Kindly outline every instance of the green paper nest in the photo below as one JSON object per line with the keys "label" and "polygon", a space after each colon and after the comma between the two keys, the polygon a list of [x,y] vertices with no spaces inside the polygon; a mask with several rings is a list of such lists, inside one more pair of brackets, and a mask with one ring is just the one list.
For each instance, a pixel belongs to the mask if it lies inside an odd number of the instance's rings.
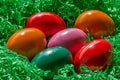
{"label": "green paper nest", "polygon": [[[53,80],[51,79],[56,80],[120,80],[120,4],[120,0],[0,0],[0,80]],[[56,73],[53,73],[53,71],[44,71],[38,68],[34,65],[30,63],[26,57],[19,55],[14,52],[11,51],[6,48],[6,43],[9,37],[15,32],[20,29],[24,28],[26,19],[31,15],[37,12],[48,11],[53,12],[61,16],[65,21],[67,25],[67,27],[72,27],[74,26],[74,22],[77,16],[81,13],[86,10],[90,10],[91,9],[95,9],[100,10],[108,14],[114,20],[116,27],[116,31],[114,35],[105,38],[108,40],[112,43],[114,50],[112,65],[109,67],[108,67],[103,71],[97,71],[93,72],[89,70],[84,67],[81,67],[81,71],[84,72],[88,72],[88,74],[77,74],[74,70],[74,65],[70,64],[67,64],[62,67],[59,69],[58,69]]]}

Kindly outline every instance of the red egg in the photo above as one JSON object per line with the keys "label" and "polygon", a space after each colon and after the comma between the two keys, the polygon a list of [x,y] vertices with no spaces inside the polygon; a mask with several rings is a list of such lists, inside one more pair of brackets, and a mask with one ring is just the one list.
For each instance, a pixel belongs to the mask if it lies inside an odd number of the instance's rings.
{"label": "red egg", "polygon": [[83,44],[87,42],[87,36],[82,30],[75,28],[68,28],[66,29],[65,29],[61,31],[60,31],[53,36],[51,38],[49,41],[47,46],[49,47],[60,46],[64,47],[71,51],[71,52],[74,58],[75,53],[79,50],[79,48],[83,46]]}
{"label": "red egg", "polygon": [[107,40],[101,39],[96,39],[98,40],[94,40],[84,45],[77,53],[74,58],[74,62],[75,68],[78,73],[80,73],[80,66],[84,66],[91,70],[93,70],[93,71],[98,69],[99,70],[104,70],[106,66],[111,64],[112,56],[112,45]]}
{"label": "red egg", "polygon": [[56,14],[49,12],[40,12],[35,14],[34,14],[27,19],[26,23],[26,27],[29,28],[30,27],[37,28],[43,31],[47,37],[50,36],[54,35],[55,33],[66,28],[66,25],[64,21],[61,17]]}

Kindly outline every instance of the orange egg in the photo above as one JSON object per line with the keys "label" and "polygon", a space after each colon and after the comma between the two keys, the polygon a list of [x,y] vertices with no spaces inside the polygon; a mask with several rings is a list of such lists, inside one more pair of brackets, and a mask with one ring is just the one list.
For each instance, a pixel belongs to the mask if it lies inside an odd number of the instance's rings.
{"label": "orange egg", "polygon": [[23,55],[27,57],[29,58],[27,59],[30,59],[36,54],[42,50],[46,47],[46,38],[43,32],[38,29],[34,28],[27,28],[20,30],[15,33],[8,39],[7,44],[6,46],[8,46],[6,47],[18,53],[19,54]]}
{"label": "orange egg", "polygon": [[115,24],[111,17],[109,16],[105,13],[101,11],[97,10],[89,10],[84,12],[78,16],[75,22],[75,27],[83,30],[84,32],[89,33],[95,38],[101,38],[111,35],[115,32]]}

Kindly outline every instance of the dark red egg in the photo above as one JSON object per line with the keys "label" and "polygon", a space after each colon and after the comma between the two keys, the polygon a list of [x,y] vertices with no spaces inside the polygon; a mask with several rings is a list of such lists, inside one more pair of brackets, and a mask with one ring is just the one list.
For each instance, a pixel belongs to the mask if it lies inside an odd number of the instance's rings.
{"label": "dark red egg", "polygon": [[101,39],[96,39],[98,40],[94,40],[84,45],[77,53],[74,58],[74,62],[75,68],[78,73],[80,73],[80,66],[84,66],[93,71],[96,70],[101,70],[105,69],[106,66],[111,64],[112,58],[112,45],[107,40]]}

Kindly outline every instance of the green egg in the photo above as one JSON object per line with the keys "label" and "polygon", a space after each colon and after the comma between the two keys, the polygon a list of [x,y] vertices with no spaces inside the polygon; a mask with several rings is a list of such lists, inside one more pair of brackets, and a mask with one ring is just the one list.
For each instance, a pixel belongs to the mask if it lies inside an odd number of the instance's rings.
{"label": "green egg", "polygon": [[72,60],[73,62],[72,56],[69,50],[65,49],[67,48],[59,47],[58,46],[56,47],[47,48],[40,52],[32,59],[31,63],[36,64],[38,68],[39,67],[41,69],[46,70],[50,70],[61,67],[62,66],[66,64],[68,64],[72,63]]}

